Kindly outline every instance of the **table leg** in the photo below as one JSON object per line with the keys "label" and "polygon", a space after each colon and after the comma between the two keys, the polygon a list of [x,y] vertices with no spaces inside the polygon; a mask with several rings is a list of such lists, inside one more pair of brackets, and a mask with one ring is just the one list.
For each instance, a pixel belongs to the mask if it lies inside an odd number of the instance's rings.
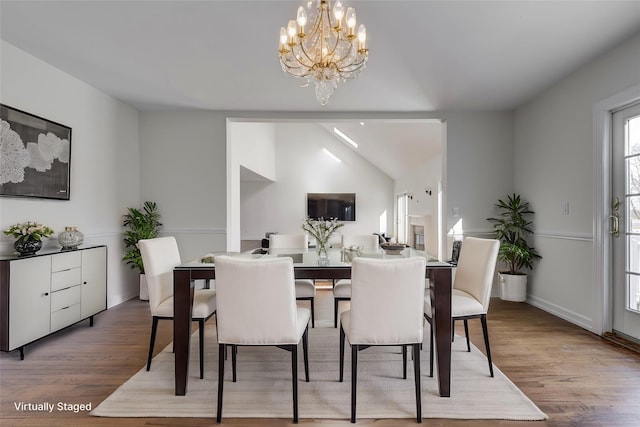
{"label": "table leg", "polygon": [[188,374],[192,311],[194,291],[194,287],[190,277],[190,271],[186,270],[174,270],[174,341],[175,363],[175,395],[182,396],[186,394]]}
{"label": "table leg", "polygon": [[439,393],[441,397],[450,397],[451,357],[452,320],[451,315],[451,269],[434,269],[429,272],[429,276],[432,284],[431,289],[431,297],[433,325],[435,336],[435,346],[437,361]]}

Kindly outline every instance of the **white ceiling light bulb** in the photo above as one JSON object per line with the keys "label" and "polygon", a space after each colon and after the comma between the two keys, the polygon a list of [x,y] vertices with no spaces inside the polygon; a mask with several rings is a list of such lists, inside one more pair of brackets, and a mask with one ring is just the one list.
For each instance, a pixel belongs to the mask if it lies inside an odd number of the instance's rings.
{"label": "white ceiling light bulb", "polygon": [[298,9],[297,14],[297,22],[300,27],[300,31],[303,32],[305,26],[307,21],[307,16],[305,11],[303,7],[301,5]]}

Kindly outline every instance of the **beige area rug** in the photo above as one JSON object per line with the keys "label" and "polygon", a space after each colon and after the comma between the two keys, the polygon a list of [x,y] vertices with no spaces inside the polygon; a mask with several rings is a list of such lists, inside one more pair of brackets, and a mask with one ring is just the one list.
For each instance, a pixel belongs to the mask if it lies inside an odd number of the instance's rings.
{"label": "beige area rug", "polygon": [[[174,396],[174,358],[170,345],[155,357],[148,373],[144,367],[98,406],[90,415],[112,417],[215,417],[217,396],[217,362],[218,348],[215,335],[215,325],[209,324],[206,331],[205,346],[205,380],[199,380],[197,333],[192,336],[191,362],[186,396]],[[548,418],[498,369],[494,367],[495,377],[490,379],[486,357],[474,346],[468,354],[464,338],[457,338],[453,344],[451,398],[442,398],[438,396],[436,379],[428,376],[429,346],[425,343],[422,355],[423,416],[428,418],[535,420],[542,420]],[[231,359],[227,360],[224,390],[223,417],[234,418],[292,418],[290,353],[273,347],[240,347],[238,355],[238,383],[231,382]],[[317,327],[309,330],[309,349],[310,383],[304,382],[304,371],[301,344],[299,348],[299,418],[350,419],[350,347],[345,348],[345,382],[338,382],[339,356],[339,332],[335,328]],[[408,362],[408,379],[402,380],[402,360],[400,349],[396,347],[372,347],[359,353],[357,418],[415,418],[415,401],[412,361]]]}

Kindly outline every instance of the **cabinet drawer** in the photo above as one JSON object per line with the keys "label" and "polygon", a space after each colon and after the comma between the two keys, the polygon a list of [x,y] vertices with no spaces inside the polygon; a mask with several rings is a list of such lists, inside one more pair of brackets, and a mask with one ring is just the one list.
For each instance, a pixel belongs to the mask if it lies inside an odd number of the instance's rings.
{"label": "cabinet drawer", "polygon": [[75,286],[70,288],[54,292],[51,293],[51,311],[52,313],[64,308],[75,304],[79,304],[81,300],[81,286]]}
{"label": "cabinet drawer", "polygon": [[81,267],[81,255],[80,251],[71,252],[63,253],[52,255],[52,267],[51,271],[56,272],[69,269]]}
{"label": "cabinet drawer", "polygon": [[67,326],[79,321],[80,319],[80,304],[75,304],[65,308],[51,313],[51,332],[53,332]]}
{"label": "cabinet drawer", "polygon": [[58,290],[81,284],[81,268],[74,268],[69,270],[59,271],[51,274],[51,292]]}

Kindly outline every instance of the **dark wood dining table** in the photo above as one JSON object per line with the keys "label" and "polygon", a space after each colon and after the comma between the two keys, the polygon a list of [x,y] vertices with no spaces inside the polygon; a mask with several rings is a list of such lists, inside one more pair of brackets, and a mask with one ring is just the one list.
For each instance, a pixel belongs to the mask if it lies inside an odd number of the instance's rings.
{"label": "dark wood dining table", "polygon": [[[423,256],[427,259],[425,277],[430,279],[430,291],[437,363],[437,377],[440,397],[450,397],[452,320],[451,315],[452,265],[435,259],[423,252],[408,248],[401,251],[386,252],[381,249],[363,252],[362,256],[387,258]],[[186,394],[187,386],[190,349],[192,307],[195,287],[194,281],[215,279],[215,267],[214,258],[216,254],[210,254],[204,257],[174,267],[174,342],[175,364],[175,395],[181,396]],[[328,259],[318,260],[315,250],[281,249],[264,254],[258,253],[223,253],[227,255],[248,257],[277,256],[288,256],[293,259],[295,277],[301,279],[336,280],[351,278],[351,263],[341,262],[340,250],[330,251]]]}

